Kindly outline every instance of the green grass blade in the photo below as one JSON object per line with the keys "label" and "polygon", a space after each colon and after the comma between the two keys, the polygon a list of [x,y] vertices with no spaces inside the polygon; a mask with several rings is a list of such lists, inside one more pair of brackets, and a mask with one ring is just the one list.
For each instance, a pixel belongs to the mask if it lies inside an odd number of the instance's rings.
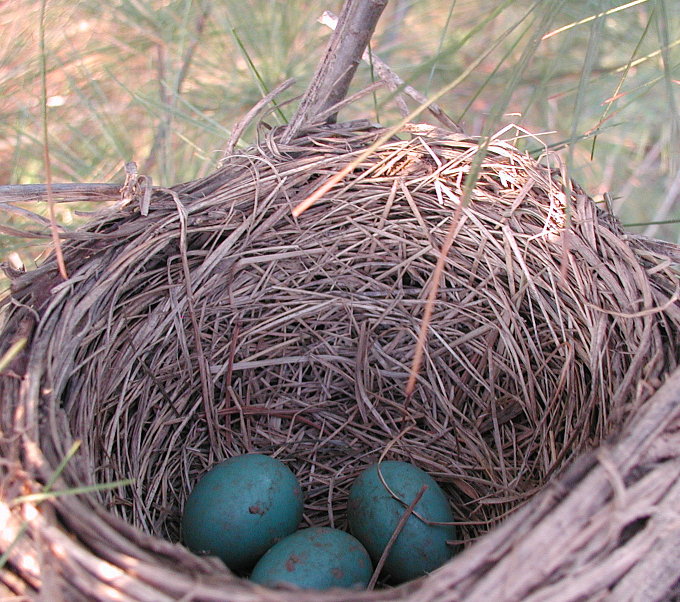
{"label": "green grass blade", "polygon": [[651,226],[655,225],[676,224],[680,224],[680,218],[673,218],[675,219],[661,220],[650,221],[640,222],[632,222],[621,224],[625,227]]}
{"label": "green grass blade", "polygon": [[15,341],[0,359],[0,371],[1,373],[20,352],[25,346],[27,342],[27,338],[24,337]]}
{"label": "green grass blade", "polygon": [[[262,96],[266,96],[270,92],[261,75],[240,37],[236,28],[232,27],[231,32],[241,53],[248,65],[260,88]],[[276,113],[283,124],[287,124],[287,119],[278,104],[273,99],[272,104],[274,105]]]}
{"label": "green grass blade", "polygon": [[[511,43],[508,49],[497,63],[495,67],[478,87],[460,114],[458,119],[461,123],[479,97],[481,96],[484,90],[494,82],[496,77],[520,44],[533,26],[533,23],[529,23],[513,43]],[[528,17],[528,13],[519,21],[512,26],[508,32],[512,31],[522,23]]]}
{"label": "green grass blade", "polygon": [[17,497],[11,501],[10,506],[17,505],[23,503],[40,503],[46,500],[71,495],[76,495],[112,489],[119,487],[131,485],[135,481],[132,479],[121,480],[100,484],[75,487],[64,490],[52,490],[34,494],[29,494]]}
{"label": "green grass blade", "polygon": [[[605,107],[596,128],[599,129],[606,119],[610,110],[619,97],[622,88],[637,54],[650,29],[651,24],[654,16],[655,6],[653,6],[652,11],[648,19],[645,27],[631,55],[629,60],[624,69],[614,92],[606,102]],[[597,137],[593,137],[590,156],[591,161],[594,159]]]}
{"label": "green grass blade", "polygon": [[76,440],[71,446],[64,457],[62,459],[52,475],[43,488],[43,492],[49,492],[54,484],[61,474],[70,460],[77,452],[81,445],[81,440]]}
{"label": "green grass blade", "polygon": [[[664,85],[667,98],[670,125],[668,129],[669,147],[676,150],[671,153],[670,159],[671,165],[670,172],[677,172],[680,167],[680,152],[676,149],[680,148],[680,111],[676,98],[677,82],[673,75],[673,69],[671,65],[669,28],[671,23],[670,12],[667,6],[666,0],[658,0],[658,9],[656,22],[659,40],[661,45],[661,55],[663,70]],[[671,10],[677,11],[677,2],[674,0],[675,8]]]}
{"label": "green grass blade", "polygon": [[445,37],[449,30],[449,27],[451,23],[453,14],[456,4],[456,0],[453,0],[447,14],[446,20],[440,34],[438,45],[427,82],[425,86],[424,94],[427,96],[431,87],[435,72],[438,64],[438,60],[441,55],[444,44]]}
{"label": "green grass blade", "polygon": [[[73,457],[80,447],[82,441],[76,440],[71,446],[54,471],[50,478],[44,486],[41,493],[23,495],[12,499],[8,504],[9,508],[24,503],[32,503],[38,505],[48,499],[70,495],[75,495],[111,489],[132,484],[134,479],[126,479],[108,483],[76,487],[55,491],[51,490],[68,463]],[[28,521],[23,521],[15,537],[0,558],[0,570],[5,566],[13,550],[28,528]],[[9,350],[0,361],[4,362],[8,356]],[[16,342],[10,351],[18,344]]]}
{"label": "green grass blade", "polygon": [[[604,25],[606,12],[603,11],[584,22],[592,22],[585,57],[579,79],[578,87],[574,104],[571,134],[571,138],[575,138],[580,127],[580,118],[582,114],[585,102],[586,92],[589,88],[590,78],[597,58]],[[573,160],[573,146],[570,146],[570,152]]]}
{"label": "green grass blade", "polygon": [[23,521],[16,535],[12,541],[4,552],[0,557],[0,570],[2,570],[6,564],[13,550],[16,546],[25,533],[28,527],[28,521]]}
{"label": "green grass blade", "polygon": [[634,0],[625,4],[590,16],[578,21],[566,25],[545,35],[543,39],[548,39],[571,29],[590,22],[616,13],[650,1],[648,0]]}
{"label": "green grass blade", "polygon": [[519,59],[511,71],[511,77],[502,94],[494,106],[487,124],[487,135],[496,127],[500,118],[507,108],[527,67],[533,58],[544,37],[545,32],[551,26],[555,16],[567,0],[556,0],[548,5],[539,0],[529,9],[527,15],[542,8],[542,14],[540,18],[536,17],[536,24],[528,41]]}
{"label": "green grass blade", "polygon": [[[481,35],[485,28],[506,11],[517,4],[516,0],[505,0],[497,5],[481,19],[475,22],[468,32],[459,39],[445,46],[434,56],[428,59],[421,61],[418,67],[413,70],[413,77],[417,76],[426,72],[439,62],[446,56],[454,55],[467,44],[475,40],[478,35]],[[498,37],[494,36],[494,40],[488,45],[492,48],[498,47],[501,41]],[[488,57],[490,48],[486,47],[483,54]],[[508,32],[499,35],[505,39]]]}

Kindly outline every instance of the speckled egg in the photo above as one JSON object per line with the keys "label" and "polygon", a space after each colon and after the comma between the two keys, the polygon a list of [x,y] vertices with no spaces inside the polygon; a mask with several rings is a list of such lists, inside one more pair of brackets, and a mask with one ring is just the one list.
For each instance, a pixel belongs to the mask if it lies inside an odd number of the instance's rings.
{"label": "speckled egg", "polygon": [[365,588],[369,583],[373,570],[368,552],[356,538],[343,531],[326,527],[314,527],[301,530],[281,540],[264,555],[256,565],[251,576],[252,581],[271,587],[283,585],[295,586],[304,589],[315,589],[322,590],[335,587],[361,589]]}
{"label": "speckled egg", "polygon": [[231,570],[240,571],[250,568],[277,541],[295,531],[301,519],[303,510],[303,497],[299,483],[289,468],[277,459],[262,454],[246,454],[229,459],[213,467],[198,482],[187,499],[182,518],[182,534],[185,545],[196,553],[218,556]]}
{"label": "speckled egg", "polygon": [[[348,503],[348,519],[350,530],[366,547],[374,563],[377,563],[404,513],[424,485],[427,489],[415,508],[415,512],[427,521],[451,523],[454,518],[446,495],[431,476],[412,464],[396,461],[386,461],[367,468],[356,480],[351,488]],[[456,539],[456,528],[452,525],[430,525],[411,514],[395,542],[386,560],[382,574],[391,581],[401,583],[429,573],[449,560],[454,553],[454,548],[446,542]],[[382,482],[378,473],[378,466],[385,482],[389,488],[401,501],[394,498]]]}

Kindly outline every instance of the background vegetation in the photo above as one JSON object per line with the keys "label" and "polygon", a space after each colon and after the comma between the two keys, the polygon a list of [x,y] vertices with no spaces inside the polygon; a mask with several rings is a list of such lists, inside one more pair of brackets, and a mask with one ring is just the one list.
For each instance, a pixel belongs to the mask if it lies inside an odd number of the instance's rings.
{"label": "background vegetation", "polygon": [[[541,136],[519,141],[529,151],[541,152],[543,145],[559,151],[571,174],[597,201],[611,194],[611,207],[632,232],[680,241],[680,114],[677,101],[680,81],[680,14],[675,0],[507,0],[491,3],[478,0],[391,0],[374,37],[373,48],[404,80],[430,95],[460,79],[439,103],[470,134],[490,134],[512,123]],[[266,92],[289,77],[296,78],[297,84],[285,93],[280,111],[272,111],[264,120],[274,126],[292,114],[296,102],[284,103],[304,91],[330,32],[315,20],[327,8],[340,12],[341,3],[315,0],[112,0],[51,0],[46,7],[45,53],[49,139],[54,182],[122,182],[124,162],[132,160],[157,184],[170,185],[204,175],[214,169],[234,125]],[[0,5],[0,185],[44,182],[41,108],[40,1],[12,0]],[[388,93],[378,93],[341,114],[342,119],[366,117],[389,126],[400,118]],[[2,235],[0,242],[1,259],[15,251],[30,269],[46,243]],[[60,205],[56,216],[67,227],[77,227],[79,207]],[[0,210],[0,223],[21,227],[27,223],[18,215]],[[371,82],[371,68],[363,65],[352,87],[357,90]],[[244,144],[257,142],[257,130],[253,126],[244,134]],[[24,204],[28,209],[45,215],[45,206]]]}

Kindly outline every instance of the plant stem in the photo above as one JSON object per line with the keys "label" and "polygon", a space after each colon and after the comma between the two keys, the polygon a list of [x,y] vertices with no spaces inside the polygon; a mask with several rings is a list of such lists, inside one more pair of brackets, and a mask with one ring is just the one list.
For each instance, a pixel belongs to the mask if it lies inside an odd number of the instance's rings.
{"label": "plant stem", "polygon": [[47,0],[43,0],[41,6],[39,28],[40,69],[41,81],[41,115],[43,146],[43,156],[46,180],[46,187],[50,225],[50,229],[60,275],[66,281],[68,276],[64,260],[56,222],[56,215],[52,192],[52,178],[49,145],[47,111],[47,72],[45,38],[45,24]]}
{"label": "plant stem", "polygon": [[[346,0],[339,17],[337,29],[333,32],[325,52],[291,122],[283,136],[283,143],[289,143],[303,127],[314,121],[314,117],[344,100],[357,67],[386,5],[388,0]],[[333,114],[325,120],[329,123],[335,122],[337,114]]]}

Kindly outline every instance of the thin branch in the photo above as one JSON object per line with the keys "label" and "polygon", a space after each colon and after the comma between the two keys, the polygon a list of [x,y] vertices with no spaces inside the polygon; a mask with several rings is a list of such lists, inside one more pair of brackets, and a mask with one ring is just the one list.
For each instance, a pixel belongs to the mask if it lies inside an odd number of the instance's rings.
{"label": "thin branch", "polygon": [[[333,33],[323,57],[317,67],[316,72],[300,103],[299,107],[283,136],[283,143],[289,143],[304,126],[313,122],[316,116],[340,102],[346,95],[357,67],[379,20],[388,0],[346,0],[340,15],[337,28]],[[334,122],[337,115],[331,115],[326,121]]]}
{"label": "thin branch", "polygon": [[[50,185],[53,201],[58,202],[101,200],[110,201],[120,193],[121,185],[113,183],[59,183]],[[47,184],[27,184],[25,185],[6,185],[0,186],[0,204],[12,202],[42,202],[48,200]]]}
{"label": "thin branch", "polygon": [[[426,96],[411,86],[406,84],[388,65],[373,52],[369,54],[368,50],[365,50],[362,57],[365,62],[372,64],[379,77],[384,81],[390,91],[395,92],[401,87],[404,93],[420,104],[424,104],[428,101]],[[456,133],[462,133],[462,128],[452,120],[448,116],[438,104],[432,103],[428,108],[429,112],[436,118],[447,128]],[[337,28],[338,18],[330,11],[325,11],[318,21],[333,30]],[[398,93],[397,98],[397,102],[403,117],[409,113],[402,96]]]}

